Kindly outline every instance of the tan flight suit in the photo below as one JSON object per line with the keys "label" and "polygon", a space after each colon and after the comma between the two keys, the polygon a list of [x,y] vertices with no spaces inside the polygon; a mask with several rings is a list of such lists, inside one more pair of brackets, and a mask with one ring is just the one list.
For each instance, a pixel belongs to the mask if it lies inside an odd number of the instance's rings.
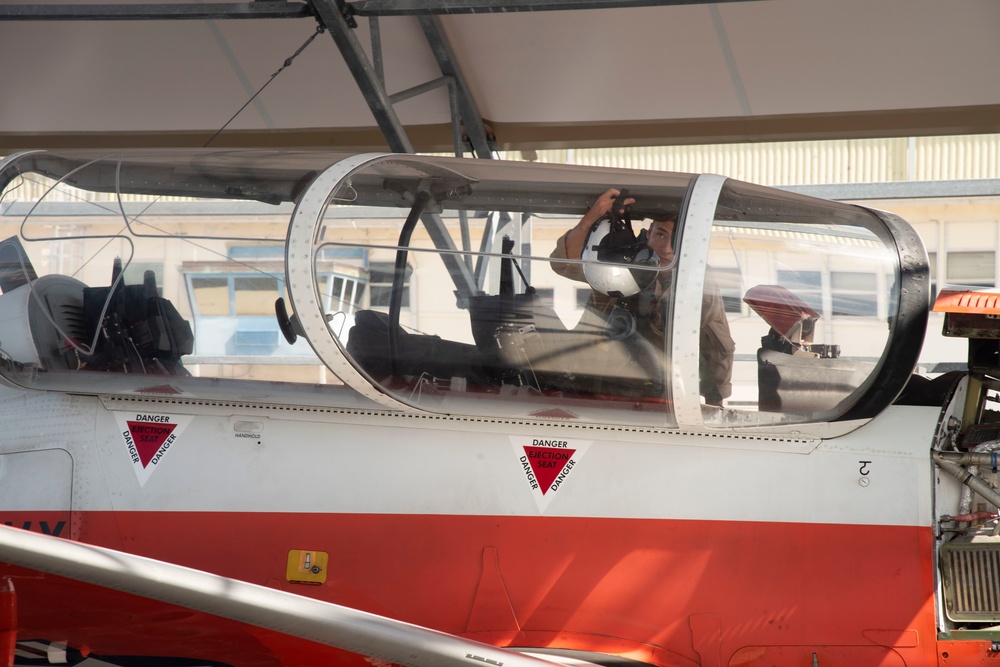
{"label": "tan flight suit", "polygon": [[[709,271],[706,276],[706,287],[703,297],[701,320],[700,353],[701,394],[710,400],[729,397],[732,392],[732,374],[735,343],[732,338],[721,294]],[[646,295],[646,300],[655,299],[655,307],[648,320],[648,329],[657,340],[657,344],[662,348],[663,342],[664,300],[670,293],[671,272],[663,272],[663,276],[655,281],[653,297]],[[551,262],[552,270],[559,275],[575,281],[586,282],[582,264],[573,263]],[[592,307],[603,314],[609,312],[620,299],[594,291],[591,297]],[[557,240],[555,248],[549,256],[553,259],[568,259],[566,248],[566,233]],[[718,396],[713,396],[717,387]]]}

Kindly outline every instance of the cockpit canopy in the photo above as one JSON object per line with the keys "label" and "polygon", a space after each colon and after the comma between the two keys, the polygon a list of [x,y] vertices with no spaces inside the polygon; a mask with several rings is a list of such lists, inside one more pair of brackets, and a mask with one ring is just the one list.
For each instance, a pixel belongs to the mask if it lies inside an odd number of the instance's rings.
{"label": "cockpit canopy", "polygon": [[[196,398],[424,412],[521,420],[665,428],[786,430],[873,417],[899,394],[917,359],[927,312],[927,261],[915,232],[896,216],[713,176],[393,154],[350,155],[312,151],[166,151],[25,153],[0,164],[2,245],[0,252],[0,373],[7,383],[34,389],[137,395],[163,393]],[[629,192],[628,219],[636,238],[656,220],[672,219],[670,252],[637,268],[630,260],[568,250],[566,237],[602,194],[613,188]],[[587,267],[645,274],[639,293],[611,295],[586,282]]]}

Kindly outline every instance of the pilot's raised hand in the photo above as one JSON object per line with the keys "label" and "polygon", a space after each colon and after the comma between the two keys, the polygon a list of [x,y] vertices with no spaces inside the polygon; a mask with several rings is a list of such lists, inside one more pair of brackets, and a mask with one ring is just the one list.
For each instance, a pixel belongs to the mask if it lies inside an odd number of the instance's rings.
{"label": "pilot's raised hand", "polygon": [[[567,235],[566,240],[567,257],[577,259],[581,258],[583,246],[592,227],[609,212],[620,193],[619,189],[611,188],[600,195],[594,203],[577,224]],[[635,202],[634,198],[628,196],[622,204],[622,209],[618,212],[623,212],[625,207]]]}
{"label": "pilot's raised hand", "polygon": [[[609,212],[617,197],[621,194],[619,190],[614,188],[610,188],[601,195],[598,198],[581,220],[581,223],[589,220],[588,229],[597,221],[603,217]],[[629,206],[635,202],[635,198],[629,197],[624,200],[621,208],[618,212],[623,214],[625,206]]]}

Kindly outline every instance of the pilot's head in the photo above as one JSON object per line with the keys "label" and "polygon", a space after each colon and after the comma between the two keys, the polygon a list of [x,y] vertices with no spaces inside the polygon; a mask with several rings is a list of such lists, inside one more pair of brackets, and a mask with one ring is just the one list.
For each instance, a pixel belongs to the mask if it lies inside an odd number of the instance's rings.
{"label": "pilot's head", "polygon": [[656,254],[659,259],[660,266],[665,266],[671,263],[674,259],[673,240],[673,235],[676,224],[676,217],[671,217],[665,219],[655,220],[651,223],[647,233],[647,244]]}

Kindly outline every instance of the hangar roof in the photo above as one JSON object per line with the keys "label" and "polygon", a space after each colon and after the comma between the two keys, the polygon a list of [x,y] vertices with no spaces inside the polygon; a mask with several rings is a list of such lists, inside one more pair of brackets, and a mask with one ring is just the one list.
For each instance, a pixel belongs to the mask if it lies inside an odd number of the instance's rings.
{"label": "hangar roof", "polygon": [[[460,116],[481,118],[499,149],[713,143],[1000,132],[1000,4],[991,0],[760,0],[708,3],[701,0],[648,1],[562,0],[299,0],[115,2],[97,5],[71,0],[0,6],[0,49],[5,65],[0,76],[0,151],[58,146],[316,146],[353,150],[385,149],[386,127],[403,135],[390,148],[430,152],[453,151],[450,90]],[[284,18],[231,18],[267,13]]]}

